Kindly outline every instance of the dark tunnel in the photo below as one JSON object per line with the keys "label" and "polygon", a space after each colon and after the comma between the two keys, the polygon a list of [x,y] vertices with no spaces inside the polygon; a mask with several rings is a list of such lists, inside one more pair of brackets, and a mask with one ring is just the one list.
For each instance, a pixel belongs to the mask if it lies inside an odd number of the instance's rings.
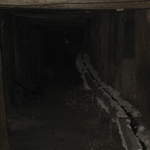
{"label": "dark tunnel", "polygon": [[150,142],[147,139],[149,132],[146,127],[150,125],[149,116],[149,76],[150,57],[149,49],[150,45],[149,38],[150,32],[149,23],[149,12],[144,11],[119,9],[109,10],[64,10],[18,9],[14,9],[0,17],[0,58],[2,58],[0,64],[0,80],[3,81],[0,88],[3,89],[2,96],[5,98],[7,118],[6,116],[9,143],[12,150],[71,150],[113,150],[132,149],[144,150]]}
{"label": "dark tunnel", "polygon": [[[16,20],[16,29],[17,27],[16,40],[15,63],[16,63],[15,68],[16,72],[15,87],[17,92],[19,92],[18,95],[25,94],[24,96],[32,96],[33,94],[42,95],[46,89],[53,89],[53,91],[58,91],[55,89],[60,89],[71,88],[82,84],[81,78],[76,66],[76,60],[79,53],[84,50],[85,29],[82,23],[78,22],[71,22],[67,21],[61,25],[61,22],[57,21],[46,20],[31,18],[33,19],[22,17],[17,17]],[[14,93],[14,98],[12,99],[12,103],[17,106],[17,104],[22,103],[32,103],[30,98],[27,98],[20,103],[20,97],[18,98],[16,93]],[[59,101],[56,101],[56,102],[58,106]],[[42,98],[41,101],[45,101]]]}

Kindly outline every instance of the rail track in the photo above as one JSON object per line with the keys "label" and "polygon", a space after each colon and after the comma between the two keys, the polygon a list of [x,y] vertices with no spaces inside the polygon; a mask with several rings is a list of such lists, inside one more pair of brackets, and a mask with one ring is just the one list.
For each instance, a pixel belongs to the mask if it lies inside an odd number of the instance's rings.
{"label": "rail track", "polygon": [[110,86],[106,85],[100,78],[98,74],[91,64],[90,61],[89,56],[86,54],[80,54],[77,59],[76,63],[78,70],[81,74],[81,75],[85,89],[90,90],[91,90],[95,93],[95,97],[98,105],[102,108],[104,109],[107,114],[111,115],[113,123],[114,122],[115,122],[122,141],[122,146],[123,146],[125,150],[150,150],[150,137],[149,132],[146,128],[142,123],[141,121],[142,116],[140,112],[132,106],[129,102],[125,100],[121,97],[119,92],[115,90]]}

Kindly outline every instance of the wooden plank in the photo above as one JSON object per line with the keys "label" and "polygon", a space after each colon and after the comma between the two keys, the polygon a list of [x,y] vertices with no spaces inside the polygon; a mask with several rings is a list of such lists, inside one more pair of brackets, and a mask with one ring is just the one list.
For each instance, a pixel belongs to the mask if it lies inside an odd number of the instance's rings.
{"label": "wooden plank", "polygon": [[4,90],[3,83],[3,79],[2,74],[3,76],[2,71],[2,58],[1,47],[0,50],[0,150],[7,150],[9,149],[8,142],[7,131],[6,124],[6,120],[5,105]]}
{"label": "wooden plank", "polygon": [[132,1],[136,2],[139,1],[137,2],[141,2],[145,0],[1,0],[0,3],[3,4],[19,5],[27,5],[42,4],[52,4],[52,3],[54,4],[59,3],[57,4],[62,3],[99,3],[103,2],[107,3],[118,2],[131,2],[129,1],[134,2]]}
{"label": "wooden plank", "polygon": [[14,97],[13,98],[14,94],[14,64],[15,60],[14,59],[14,38],[13,36],[15,31],[13,31],[13,24],[12,20],[13,20],[11,15],[9,15],[3,14],[3,20],[2,18],[3,23],[2,30],[3,31],[1,35],[2,46],[3,50],[3,69],[4,75],[3,77],[5,81],[4,83],[5,91],[5,102],[7,107],[7,111],[10,111],[11,105],[12,101],[13,103]]}
{"label": "wooden plank", "polygon": [[79,0],[1,0],[0,3],[0,7],[3,8],[41,8],[58,9],[118,9],[122,8],[126,9],[137,8],[150,8],[150,1],[142,0],[81,0],[83,1]]}

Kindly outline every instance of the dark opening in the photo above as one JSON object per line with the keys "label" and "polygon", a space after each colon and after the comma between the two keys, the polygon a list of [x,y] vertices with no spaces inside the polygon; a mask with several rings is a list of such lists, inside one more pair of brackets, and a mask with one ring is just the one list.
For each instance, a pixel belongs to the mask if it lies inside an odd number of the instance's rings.
{"label": "dark opening", "polygon": [[[33,94],[39,95],[42,102],[45,101],[41,95],[47,94],[51,95],[60,91],[65,91],[65,89],[74,87],[75,86],[79,86],[81,84],[81,80],[80,75],[76,67],[76,60],[78,53],[82,51],[84,43],[84,37],[85,31],[83,23],[77,22],[70,23],[69,21],[63,23],[63,25],[58,21],[52,20],[48,21],[32,18],[24,18],[18,17],[16,20],[17,33],[16,36],[16,43],[17,45],[15,58],[16,62],[16,90],[21,90],[26,98],[21,102],[17,102],[21,100],[15,96],[15,103],[32,103],[36,102],[29,97]],[[49,103],[56,103],[57,105],[64,103],[62,99],[55,99],[54,97],[50,97]]]}
{"label": "dark opening", "polygon": [[[82,149],[86,150],[90,148],[90,143],[92,136],[96,136],[96,134],[100,134],[100,132],[96,132],[96,128],[99,128],[99,121],[96,119],[98,115],[96,107],[89,96],[92,97],[93,93],[89,91],[84,90],[83,83],[81,76],[76,66],[76,60],[78,55],[88,49],[88,41],[89,23],[91,22],[87,16],[79,13],[70,15],[68,14],[63,16],[59,12],[57,15],[53,15],[45,18],[45,15],[37,15],[36,17],[31,15],[16,16],[14,20],[15,24],[15,58],[15,66],[14,68],[15,72],[13,97],[10,101],[14,111],[13,116],[10,117],[10,137],[11,145],[14,150],[45,149],[43,150],[54,149]],[[106,118],[102,126],[108,127],[109,118]],[[94,126],[90,124],[90,120],[96,120]],[[106,137],[107,135],[107,128],[106,130]],[[95,132],[91,132],[92,129]]]}

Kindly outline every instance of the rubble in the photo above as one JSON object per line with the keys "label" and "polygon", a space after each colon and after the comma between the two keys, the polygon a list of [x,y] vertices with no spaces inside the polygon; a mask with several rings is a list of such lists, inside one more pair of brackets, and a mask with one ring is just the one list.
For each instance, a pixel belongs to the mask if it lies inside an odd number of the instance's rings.
{"label": "rubble", "polygon": [[[80,55],[77,60],[78,62],[77,68],[81,71],[80,72],[85,79],[87,75],[90,78],[95,85],[96,89],[95,88],[96,92],[98,90],[102,91],[104,96],[109,100],[111,107],[115,108],[116,112],[116,118],[112,118],[112,120],[116,122],[122,142],[122,144],[125,150],[131,150],[129,149],[136,150],[146,150],[144,149],[150,150],[150,134],[145,128],[142,124],[142,126],[137,123],[136,124],[137,131],[135,132],[134,127],[135,129],[135,124],[133,127],[132,122],[138,121],[138,118],[141,118],[142,114],[127,101],[123,99],[122,98],[117,90],[115,90],[110,86],[107,85],[103,82],[101,80],[96,71],[93,67],[90,62],[89,56],[86,54],[81,55],[83,56]],[[110,113],[108,108],[102,100],[98,97],[97,98],[98,103],[101,107],[101,108],[105,110],[105,112]],[[129,137],[131,144],[130,146],[126,146],[128,145],[127,142]],[[120,124],[120,119],[122,119],[124,120],[123,125]],[[82,66],[82,69],[79,68],[79,66]],[[127,135],[125,138],[125,134]],[[124,131],[122,130],[125,129]]]}

